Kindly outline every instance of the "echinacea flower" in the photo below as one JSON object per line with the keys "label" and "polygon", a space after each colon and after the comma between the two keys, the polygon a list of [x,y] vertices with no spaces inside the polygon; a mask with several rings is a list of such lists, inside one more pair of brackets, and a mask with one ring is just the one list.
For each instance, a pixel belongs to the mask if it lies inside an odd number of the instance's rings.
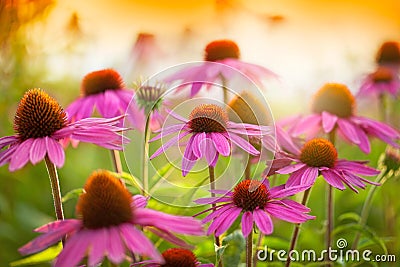
{"label": "echinacea flower", "polygon": [[395,73],[399,71],[400,65],[400,47],[399,42],[395,41],[385,41],[380,47],[377,53],[376,58],[376,63],[380,66],[384,66],[392,69]]}
{"label": "echinacea flower", "polygon": [[379,97],[383,95],[388,94],[393,97],[397,97],[400,91],[400,80],[398,76],[390,68],[384,67],[379,67],[377,70],[370,74],[364,79],[357,95],[360,96],[375,96]]}
{"label": "echinacea flower", "polygon": [[[378,170],[367,166],[365,161],[351,161],[343,159],[338,159],[337,150],[331,142],[325,139],[319,138],[315,138],[305,143],[299,154],[286,157],[286,159],[291,159],[291,161],[286,161],[286,164],[280,166],[275,172],[281,174],[291,174],[286,183],[286,187],[305,185],[313,185],[319,175],[323,176],[327,183],[340,190],[344,190],[346,185],[355,192],[358,193],[357,187],[365,189],[366,183],[379,186],[380,184],[368,180],[358,175],[370,176],[374,176],[380,173]],[[282,164],[282,161],[277,163]]]}
{"label": "echinacea flower", "polygon": [[164,259],[165,263],[163,264],[158,263],[152,260],[148,260],[132,264],[131,266],[154,267],[214,267],[214,264],[201,264],[197,259],[194,253],[188,249],[178,248],[170,248],[163,252],[162,255]]}
{"label": "echinacea flower", "polygon": [[326,83],[316,94],[312,106],[312,110],[313,114],[306,116],[299,120],[295,127],[291,132],[295,137],[305,133],[308,140],[315,137],[321,130],[326,133],[337,131],[345,140],[357,145],[365,153],[369,153],[371,149],[368,136],[372,136],[378,138],[387,143],[395,147],[399,147],[397,142],[400,138],[399,131],[384,123],[367,118],[355,115],[355,99],[348,88],[344,84],[330,83]]}
{"label": "echinacea flower", "polygon": [[56,100],[40,89],[31,89],[25,93],[19,104],[15,115],[14,122],[15,135],[0,138],[0,166],[10,162],[9,170],[14,171],[20,169],[30,161],[33,165],[41,161],[47,155],[52,163],[59,167],[63,166],[65,159],[65,154],[61,143],[62,139],[70,138],[76,140],[95,144],[110,149],[122,150],[122,143],[127,141],[119,133],[125,129],[116,126],[121,118],[121,116],[109,119],[95,118],[91,118],[85,119],[71,123],[68,122],[66,113]]}
{"label": "echinacea flower", "polygon": [[120,264],[126,257],[126,251],[148,256],[160,264],[164,263],[163,257],[159,253],[149,239],[139,229],[149,227],[154,228],[153,232],[168,240],[181,245],[183,241],[174,236],[171,232],[193,235],[203,235],[203,230],[200,222],[191,217],[169,215],[161,212],[145,208],[147,202],[145,196],[132,196],[119,180],[114,177],[107,171],[97,171],[90,176],[78,201],[77,208],[79,219],[69,219],[62,221],[52,222],[36,229],[41,235],[19,249],[20,253],[25,255],[38,252],[58,242],[66,236],[65,246],[54,262],[54,267],[71,267],[76,266],[87,256],[87,266],[98,266],[103,260],[105,255],[111,263]]}
{"label": "echinacea flower", "polygon": [[149,123],[148,127],[153,131],[160,129],[165,119],[166,112],[165,108],[168,104],[168,101],[164,99],[165,87],[161,84],[152,85],[145,83],[138,82],[135,88],[136,93],[126,112],[127,114],[127,120],[132,124],[133,128],[141,131],[145,131],[146,123],[147,118]]}
{"label": "echinacea flower", "polygon": [[215,208],[211,208],[200,213],[198,215],[211,210],[214,211],[207,216],[201,222],[206,223],[212,221],[208,229],[207,234],[215,234],[215,236],[219,236],[229,229],[229,228],[242,213],[241,223],[243,236],[247,237],[252,230],[254,222],[262,233],[268,235],[273,232],[273,223],[271,217],[273,217],[293,223],[303,223],[316,217],[306,214],[311,210],[303,205],[287,198],[299,192],[303,191],[309,187],[304,185],[295,187],[287,188],[283,185],[270,188],[268,180],[261,182],[254,180],[245,180],[236,185],[233,191],[225,190],[213,190],[213,193],[223,195],[220,196],[195,200],[196,204],[216,204]]}
{"label": "echinacea flower", "polygon": [[90,117],[96,109],[103,118],[110,118],[118,116],[125,115],[125,112],[134,94],[134,91],[126,89],[122,78],[119,73],[112,69],[105,69],[103,70],[95,71],[88,74],[83,78],[81,85],[81,92],[82,96],[77,99],[68,106],[66,110],[69,120],[74,121]]}
{"label": "echinacea flower", "polygon": [[220,79],[229,79],[237,75],[237,71],[239,71],[250,78],[253,81],[260,85],[265,78],[277,78],[278,76],[271,71],[261,66],[245,62],[240,60],[240,51],[238,45],[231,40],[217,40],[208,44],[205,49],[204,62],[200,65],[190,66],[175,73],[165,79],[166,82],[171,82],[179,79],[184,84],[188,83],[192,84],[190,96],[196,95],[200,90],[203,85],[207,85],[208,87],[214,82]]}
{"label": "echinacea flower", "polygon": [[269,126],[260,126],[242,123],[235,123],[228,120],[228,116],[225,110],[218,106],[213,104],[203,104],[194,108],[187,119],[171,112],[172,116],[182,122],[177,124],[169,126],[160,130],[161,133],[149,141],[154,141],[174,133],[179,133],[161,146],[150,158],[150,160],[160,155],[167,149],[178,142],[187,135],[191,136],[186,146],[182,161],[182,173],[185,177],[195,164],[197,160],[204,157],[207,161],[208,165],[212,167],[216,165],[219,155],[230,156],[232,148],[232,143],[239,147],[251,155],[259,155],[260,152],[253,147],[247,140],[240,136],[262,136],[271,132]]}

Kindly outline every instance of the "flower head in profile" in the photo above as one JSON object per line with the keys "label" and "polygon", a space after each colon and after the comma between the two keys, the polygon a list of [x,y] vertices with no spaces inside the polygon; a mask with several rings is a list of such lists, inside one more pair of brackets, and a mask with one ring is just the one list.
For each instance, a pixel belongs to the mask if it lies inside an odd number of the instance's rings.
{"label": "flower head in profile", "polygon": [[397,97],[399,93],[400,89],[400,80],[398,76],[394,73],[392,69],[385,67],[378,67],[378,69],[372,73],[367,76],[364,80],[359,90],[358,96],[377,96],[379,97],[383,95],[388,94],[393,97]]}
{"label": "flower head in profile", "polygon": [[168,101],[164,99],[165,88],[163,84],[160,83],[153,85],[146,83],[139,82],[134,86],[136,93],[134,97],[127,110],[127,118],[134,128],[143,131],[145,130],[147,117],[149,116],[148,120],[149,128],[153,131],[160,129],[165,119],[166,112],[165,108],[168,104]]}
{"label": "flower head in profile", "polygon": [[178,143],[184,137],[190,135],[190,139],[186,145],[182,161],[182,173],[185,177],[200,158],[205,158],[209,166],[213,167],[216,165],[219,155],[230,156],[232,148],[232,143],[239,147],[251,155],[258,155],[260,152],[256,149],[246,140],[241,136],[261,136],[270,133],[270,128],[266,126],[260,126],[242,123],[235,123],[228,120],[228,116],[225,110],[218,106],[213,104],[203,104],[194,108],[190,114],[188,119],[182,117],[172,112],[170,114],[182,123],[180,123],[161,129],[159,134],[150,141],[154,141],[174,133],[179,133],[163,144],[150,158],[150,160],[160,155],[167,149],[173,145]]}
{"label": "flower head in profile", "polygon": [[[254,180],[245,180],[236,185],[233,191],[223,190],[214,190],[213,193],[222,195],[222,196],[198,199],[195,202],[199,204],[216,204],[216,209],[202,220],[203,224],[211,221],[207,234],[213,234],[219,236],[229,229],[229,228],[241,214],[242,215],[241,222],[243,236],[247,237],[252,230],[254,222],[262,233],[268,235],[273,232],[273,226],[272,217],[293,223],[302,223],[316,217],[306,214],[311,210],[301,204],[286,198],[308,188],[308,186],[299,186],[288,188],[282,185],[270,188],[268,180],[261,182]],[[200,213],[200,214],[214,209],[211,208]]]}
{"label": "flower head in profile", "polygon": [[125,112],[134,94],[133,90],[127,90],[122,78],[118,72],[112,69],[104,69],[88,73],[83,79],[81,85],[81,96],[69,105],[66,110],[68,114],[69,120],[74,121],[90,117],[93,113],[96,109],[100,115],[105,118],[110,118],[118,116],[125,115]]}
{"label": "flower head in profile", "polygon": [[271,164],[280,164],[278,168],[272,167],[278,174],[291,174],[286,183],[286,187],[305,185],[313,185],[319,175],[323,176],[327,183],[340,190],[344,190],[346,185],[355,192],[358,193],[357,187],[365,189],[366,183],[374,185],[380,185],[364,178],[358,175],[371,176],[375,176],[381,172],[365,165],[366,161],[351,161],[343,159],[338,159],[337,150],[330,141],[320,138],[307,141],[301,149],[299,154],[293,155],[288,155],[281,158],[290,159],[283,164],[281,160]]}
{"label": "flower head in profile", "polygon": [[400,47],[398,42],[394,41],[385,41],[380,47],[377,53],[376,58],[376,62],[378,65],[387,67],[391,68],[395,72],[399,70],[400,66]]}
{"label": "flower head in profile", "polygon": [[122,116],[109,119],[95,118],[90,118],[70,123],[68,121],[66,113],[56,100],[40,89],[31,89],[25,93],[19,104],[15,115],[14,124],[15,135],[0,138],[0,166],[10,162],[9,170],[14,171],[20,169],[30,161],[33,165],[43,160],[45,156],[48,156],[51,162],[60,167],[64,164],[65,158],[64,150],[60,141],[69,138],[80,141],[96,144],[109,149],[122,150],[122,143],[127,141],[119,133],[125,129],[116,126]]}
{"label": "flower head in profile", "polygon": [[172,248],[165,250],[162,254],[165,262],[162,264],[158,263],[153,260],[148,260],[132,264],[131,266],[154,267],[214,267],[214,264],[201,264],[197,259],[194,253],[190,250],[182,248]]}
{"label": "flower head in profile", "polygon": [[301,118],[291,133],[295,136],[305,133],[308,140],[316,136],[321,130],[325,133],[329,133],[336,130],[345,140],[357,145],[365,153],[369,153],[371,149],[370,145],[369,136],[375,137],[395,147],[399,147],[397,142],[400,138],[399,131],[384,123],[367,118],[355,115],[355,99],[346,85],[335,83],[326,83],[316,94],[312,106],[312,110],[313,114]]}
{"label": "flower head in profile", "polygon": [[164,260],[149,239],[144,235],[140,229],[150,227],[154,233],[178,245],[187,245],[184,241],[174,236],[171,232],[193,235],[203,235],[201,223],[191,217],[175,216],[145,208],[147,201],[143,196],[132,196],[120,182],[107,171],[97,171],[90,176],[78,201],[77,208],[78,219],[70,219],[52,222],[35,230],[41,235],[19,249],[19,252],[25,255],[38,252],[58,242],[66,236],[65,246],[56,259],[54,265],[56,267],[68,267],[77,266],[87,255],[87,266],[98,266],[106,255],[113,264],[120,264],[131,253],[148,256],[158,263],[164,264]]}
{"label": "flower head in profile", "polygon": [[171,82],[179,79],[184,84],[188,83],[192,84],[190,96],[194,96],[199,92],[203,85],[207,85],[209,87],[214,82],[221,79],[230,79],[237,75],[237,71],[239,71],[250,78],[253,81],[260,85],[265,78],[277,78],[278,76],[271,71],[261,66],[245,62],[240,60],[240,51],[238,46],[233,40],[222,39],[224,40],[216,40],[208,44],[205,48],[204,62],[200,65],[185,68],[177,72],[166,78],[165,82]]}

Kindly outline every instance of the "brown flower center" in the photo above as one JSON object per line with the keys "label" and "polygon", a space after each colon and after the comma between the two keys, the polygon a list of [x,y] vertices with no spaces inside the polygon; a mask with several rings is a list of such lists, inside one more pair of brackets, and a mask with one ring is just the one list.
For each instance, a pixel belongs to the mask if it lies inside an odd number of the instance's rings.
{"label": "brown flower center", "polygon": [[228,58],[239,59],[240,55],[240,51],[238,45],[234,42],[230,40],[217,40],[208,44],[205,49],[205,61],[216,61],[226,59]]}
{"label": "brown flower center", "polygon": [[376,61],[379,64],[400,64],[400,51],[399,42],[389,41],[384,43],[383,43],[379,50],[377,54]]}
{"label": "brown flower center", "polygon": [[355,99],[346,85],[335,83],[327,83],[318,91],[314,97],[314,100],[312,104],[312,111],[315,113],[320,113],[324,111],[328,112],[335,115],[339,117],[346,118],[352,116],[353,114],[355,103]]}
{"label": "brown flower center", "polygon": [[189,116],[189,126],[193,132],[203,132],[207,133],[214,132],[226,132],[226,129],[228,120],[228,116],[226,112],[220,107],[216,105],[212,104],[202,104],[193,109]]}
{"label": "brown flower center", "polygon": [[14,130],[22,141],[31,138],[38,138],[50,136],[56,131],[65,127],[67,120],[67,116],[63,109],[56,100],[40,89],[31,89],[25,93],[18,106],[14,119]]}
{"label": "brown flower center", "polygon": [[257,125],[268,125],[268,118],[267,114],[269,114],[268,110],[250,92],[244,91],[239,95],[235,95],[228,105],[229,106],[228,113],[229,120],[234,122],[241,123],[245,123]]}
{"label": "brown flower center", "polygon": [[376,83],[386,83],[391,82],[393,78],[393,74],[391,70],[389,68],[383,67],[379,67],[375,72],[371,74],[371,76],[372,80]]}
{"label": "brown flower center", "polygon": [[316,138],[318,139],[313,139],[307,142],[303,147],[301,151],[300,158],[301,161],[309,166],[316,167],[329,167],[329,168],[333,167],[337,159],[337,151],[333,144],[329,141],[321,138]]}
{"label": "brown flower center", "polygon": [[196,267],[197,263],[197,260],[194,254],[190,251],[186,249],[178,248],[172,248],[163,252],[162,254],[163,258],[164,256],[165,264],[161,265],[163,267]]}
{"label": "brown flower center", "polygon": [[119,225],[123,223],[131,221],[133,215],[131,205],[131,195],[125,187],[113,176],[109,172],[104,170],[100,170],[93,173],[88,179],[84,188],[85,192],[79,198],[77,206],[77,213],[82,216],[83,224],[85,228],[94,229]]}
{"label": "brown flower center", "polygon": [[88,74],[83,78],[81,85],[81,92],[86,96],[101,93],[107,90],[115,90],[120,89],[125,87],[123,80],[119,73],[112,69],[105,69],[103,70],[95,71]]}
{"label": "brown flower center", "polygon": [[263,209],[269,199],[269,193],[267,187],[263,184],[258,181],[254,180],[244,180],[237,185],[234,189],[233,197],[233,201],[236,206],[243,209],[243,211],[253,211],[257,208]]}

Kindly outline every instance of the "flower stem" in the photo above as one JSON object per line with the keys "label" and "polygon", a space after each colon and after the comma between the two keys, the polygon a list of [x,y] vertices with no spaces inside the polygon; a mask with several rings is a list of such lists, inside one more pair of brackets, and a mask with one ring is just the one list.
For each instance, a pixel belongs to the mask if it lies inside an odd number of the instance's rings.
{"label": "flower stem", "polygon": [[[257,239],[256,249],[260,247],[263,239],[264,238],[264,234],[261,232],[259,232],[258,241]],[[257,253],[254,253],[253,258],[253,267],[256,267],[257,265],[258,260],[257,255]]]}
{"label": "flower stem", "polygon": [[57,220],[64,220],[63,208],[62,203],[61,194],[58,175],[56,167],[50,160],[48,156],[46,154],[45,159],[46,167],[47,169],[50,181],[51,188],[55,211]]}
{"label": "flower stem", "polygon": [[[372,203],[372,200],[377,188],[379,187],[375,186],[372,186],[369,191],[365,200],[364,203],[361,213],[359,222],[360,226],[365,227],[371,207]],[[377,177],[375,181],[375,182],[380,183],[382,184],[386,182],[387,178],[387,171],[382,171]],[[360,232],[357,232],[357,233],[353,242],[352,248],[353,250],[357,249],[358,244],[360,237]]]}
{"label": "flower stem", "polygon": [[150,130],[150,116],[151,114],[149,113],[146,120],[144,136],[143,147],[143,160],[142,173],[143,185],[142,192],[143,196],[147,196],[148,195],[149,185],[149,168],[148,170],[149,164],[149,143],[151,131]]}
{"label": "flower stem", "polygon": [[110,150],[111,154],[112,161],[115,172],[119,173],[117,174],[122,174],[123,170],[119,152],[118,150]]}
{"label": "flower stem", "polygon": [[[215,197],[216,196],[214,192],[213,192],[215,189],[215,176],[214,167],[210,166],[208,167],[209,173],[210,187],[211,193],[211,197]],[[215,236],[215,243],[219,248],[221,245],[219,237]],[[216,204],[214,203],[213,202],[212,207],[213,211],[216,211]]]}
{"label": "flower stem", "polygon": [[385,94],[380,94],[379,97],[379,106],[381,121],[386,122],[384,123],[389,123],[388,116],[388,110],[387,99]]}
{"label": "flower stem", "polygon": [[223,93],[223,100],[225,104],[228,104],[229,98],[229,92],[227,88],[227,82],[225,78],[221,73],[220,76],[222,85]]}
{"label": "flower stem", "polygon": [[[290,252],[295,249],[298,238],[300,231],[300,225],[302,224],[295,224],[295,226],[291,240],[290,247],[288,251]],[[311,187],[304,192],[302,202],[300,202],[304,205],[306,205],[308,201],[311,189]],[[291,260],[288,256],[285,267],[289,267],[291,263]]]}
{"label": "flower stem", "polygon": [[[253,246],[253,234],[251,230],[249,234],[246,238],[246,267],[252,267]],[[251,156],[249,155],[245,155],[248,157],[245,169],[245,175],[244,179],[247,180],[251,180]]]}

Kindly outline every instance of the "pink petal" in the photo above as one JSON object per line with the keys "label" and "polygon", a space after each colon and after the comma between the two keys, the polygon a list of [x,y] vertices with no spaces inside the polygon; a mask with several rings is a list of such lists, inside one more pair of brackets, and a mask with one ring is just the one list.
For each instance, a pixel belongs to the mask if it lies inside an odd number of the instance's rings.
{"label": "pink petal", "polygon": [[185,176],[188,174],[195,164],[198,158],[194,155],[192,147],[193,139],[193,135],[189,140],[189,141],[184,152],[184,154],[182,160],[182,175]]}
{"label": "pink petal", "polygon": [[253,213],[253,216],[256,224],[260,230],[262,232],[267,235],[271,234],[273,231],[273,223],[271,218],[265,211],[260,209],[256,209]]}
{"label": "pink petal", "polygon": [[1,138],[0,139],[0,150],[6,146],[10,145],[18,141],[19,140],[18,137],[14,136],[6,136]]}
{"label": "pink petal", "polygon": [[273,216],[282,220],[287,221],[293,223],[301,223],[309,219],[311,219],[314,217],[304,214],[302,212],[282,205],[278,202],[270,201],[272,202],[268,202],[265,208],[266,211]]}
{"label": "pink petal", "polygon": [[233,204],[230,204],[219,208],[208,215],[202,220],[202,223],[206,223],[220,216],[225,216],[223,215],[226,211],[227,212],[232,209],[234,209],[237,207]]}
{"label": "pink petal", "polygon": [[235,134],[231,133],[227,138],[231,140],[234,143],[245,151],[252,155],[258,155],[261,153],[257,150],[247,141]]}
{"label": "pink petal", "polygon": [[30,155],[30,162],[31,160],[32,164],[36,164],[42,160],[45,156],[47,151],[46,146],[46,142],[45,138],[35,138],[33,142],[29,153]]}
{"label": "pink petal", "polygon": [[351,123],[345,119],[340,118],[337,122],[339,127],[342,132],[351,142],[355,144],[359,144],[360,142],[359,138],[355,129],[356,126]]}
{"label": "pink petal", "polygon": [[126,223],[119,226],[123,238],[128,249],[133,253],[137,253],[148,256],[160,263],[164,263],[164,260],[160,253],[156,250],[154,246],[147,237],[146,237],[138,230],[134,226]]}
{"label": "pink petal", "polygon": [[[217,226],[215,230],[215,236],[219,236],[229,229],[229,228],[241,213],[241,209],[237,208],[238,209],[233,209],[231,213],[226,215],[227,216],[221,216],[216,219],[212,222],[217,224]],[[211,224],[209,229],[208,232],[211,232],[211,229],[213,224]]]}
{"label": "pink petal", "polygon": [[[318,130],[322,119],[320,114],[312,114],[300,120],[293,130],[292,133],[294,136],[298,136],[304,133],[306,133],[315,132],[317,128]],[[312,138],[314,136],[308,136],[308,138]]]}
{"label": "pink petal", "polygon": [[9,169],[10,171],[14,171],[19,169],[23,167],[29,160],[29,152],[34,139],[32,138],[26,140],[19,144],[12,156],[10,162]]}
{"label": "pink petal", "polygon": [[322,125],[325,133],[330,133],[333,129],[336,124],[338,117],[328,112],[323,111],[322,114]]}
{"label": "pink petal", "polygon": [[372,176],[376,175],[380,173],[380,171],[365,165],[363,163],[345,160],[338,160],[335,166],[336,171],[337,170],[341,170],[341,169],[350,171],[351,172],[367,176]]}
{"label": "pink petal", "polygon": [[322,170],[321,173],[327,182],[332,186],[341,190],[343,190],[346,188],[343,184],[341,180],[340,175],[335,172],[336,171],[330,170]]}
{"label": "pink petal", "polygon": [[76,266],[84,257],[89,247],[91,239],[91,235],[85,230],[81,230],[68,238],[65,246],[61,252],[55,260],[54,267],[69,267]]}
{"label": "pink petal", "polygon": [[170,243],[175,245],[176,246],[182,247],[187,249],[192,250],[195,248],[194,246],[187,243],[183,240],[179,238],[172,233],[168,231],[161,230],[153,227],[146,227],[146,230],[148,230],[156,235],[161,238]]}
{"label": "pink petal", "polygon": [[218,158],[218,153],[215,147],[213,142],[210,138],[206,138],[205,143],[205,149],[204,149],[206,161],[207,161],[208,165],[213,167],[216,165],[212,163],[214,163],[216,158]]}
{"label": "pink petal", "polygon": [[120,113],[121,108],[125,111],[126,107],[121,107],[120,102],[118,97],[115,93],[114,90],[107,90],[103,93],[99,94],[96,103],[97,109],[102,116],[102,117],[107,118],[111,118],[121,114]]}
{"label": "pink petal", "polygon": [[242,221],[241,219],[242,227],[242,232],[244,237],[246,237],[249,235],[253,228],[253,216],[251,212],[249,210],[242,215]]}
{"label": "pink petal", "polygon": [[289,174],[297,171],[301,169],[307,165],[303,163],[295,163],[297,164],[290,165],[282,168],[276,171],[277,173],[282,174]]}
{"label": "pink petal", "polygon": [[34,232],[42,233],[46,233],[56,231],[68,232],[73,230],[71,229],[77,229],[81,228],[82,224],[82,221],[77,219],[67,219],[63,220],[58,220],[47,224],[42,226],[35,229]]}
{"label": "pink petal", "polygon": [[310,188],[311,185],[307,184],[309,185],[300,185],[288,187],[283,186],[279,186],[271,188],[270,193],[270,197],[271,199],[275,199],[287,197],[292,196],[300,192],[304,191],[309,188]]}
{"label": "pink petal", "polygon": [[153,159],[161,154],[169,148],[175,144],[182,138],[190,133],[191,132],[185,132],[182,134],[180,134],[173,137],[169,140],[161,145],[161,147],[151,155],[150,160]]}
{"label": "pink petal", "polygon": [[87,230],[89,234],[90,238],[90,250],[88,254],[88,265],[91,266],[95,266],[101,263],[103,259],[107,252],[108,235],[107,232],[106,228],[102,228],[98,229],[92,230]]}
{"label": "pink petal", "polygon": [[225,137],[225,136],[219,133],[211,133],[211,139],[213,140],[215,147],[220,154],[224,156],[229,156],[230,154],[230,145],[228,141]]}
{"label": "pink petal", "polygon": [[134,195],[132,198],[133,203],[132,203],[135,209],[136,208],[145,208],[147,206],[148,198],[141,195]]}
{"label": "pink petal", "polygon": [[2,166],[10,161],[11,159],[18,147],[18,145],[13,145],[6,149],[7,150],[0,151],[0,166]]}
{"label": "pink petal", "polygon": [[107,247],[108,257],[110,261],[116,264],[118,264],[122,262],[125,256],[125,250],[123,244],[119,231],[119,226],[115,226],[108,228],[108,242]]}
{"label": "pink petal", "polygon": [[58,142],[49,137],[46,137],[46,143],[47,151],[50,161],[56,165],[58,167],[62,167],[64,163],[65,157],[64,151],[61,144]]}
{"label": "pink petal", "polygon": [[193,146],[193,151],[194,155],[198,158],[201,158],[203,154],[203,150],[205,150],[202,148],[204,144],[202,143],[206,141],[206,133],[202,132],[204,133],[198,133],[194,134],[193,139],[192,148]]}

